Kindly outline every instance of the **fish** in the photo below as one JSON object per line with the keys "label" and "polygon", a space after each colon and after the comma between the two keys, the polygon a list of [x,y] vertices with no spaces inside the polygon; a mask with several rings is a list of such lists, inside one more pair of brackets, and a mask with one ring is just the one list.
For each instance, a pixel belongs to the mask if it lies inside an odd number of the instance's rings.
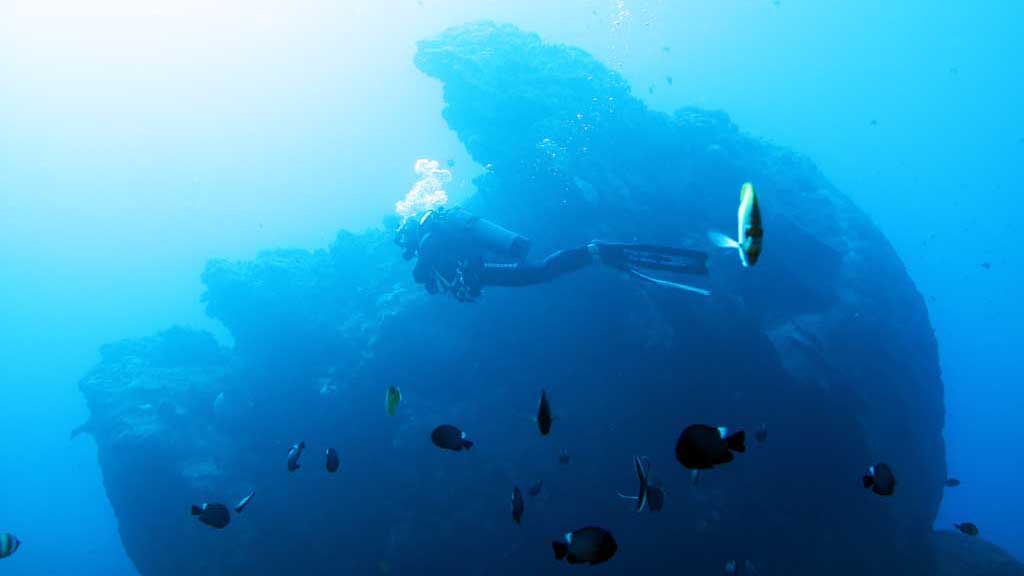
{"label": "fish", "polygon": [[19,548],[21,544],[20,540],[15,536],[9,533],[3,532],[5,533],[0,533],[0,559],[6,558],[14,554]]}
{"label": "fish", "polygon": [[725,427],[718,428],[700,424],[687,427],[679,436],[676,446],[676,458],[685,468],[695,471],[710,469],[717,465],[729,463],[734,459],[733,452],[740,453],[745,452],[745,432],[741,430],[730,435]]}
{"label": "fish", "polygon": [[401,401],[402,397],[400,389],[396,386],[390,386],[387,391],[386,396],[386,408],[389,416],[394,416],[398,406]]}
{"label": "fish", "polygon": [[987,261],[986,261],[981,264],[981,267],[986,270],[990,270],[992,267],[991,263]]}
{"label": "fish", "polygon": [[751,267],[756,264],[762,252],[763,232],[759,203],[753,186],[750,182],[742,184],[740,202],[737,216],[738,224],[737,238],[733,239],[719,232],[708,233],[711,241],[719,247],[737,249],[739,253],[743,267]]}
{"label": "fish", "polygon": [[326,470],[330,473],[335,473],[339,468],[340,463],[339,458],[337,451],[333,448],[327,448],[326,453]]}
{"label": "fish", "polygon": [[567,533],[563,538],[552,542],[553,549],[556,560],[564,559],[570,564],[576,564],[587,563],[591,565],[599,564],[610,560],[617,551],[617,544],[612,534],[603,528],[590,526]]}
{"label": "fish", "polygon": [[757,442],[762,444],[766,442],[768,438],[768,430],[767,425],[763,424],[755,431],[755,438]]}
{"label": "fish", "polygon": [[514,486],[511,503],[511,507],[512,519],[516,524],[520,524],[524,509],[524,498],[518,486]]}
{"label": "fish", "polygon": [[725,566],[725,572],[728,574],[734,574],[739,576],[756,574],[756,570],[753,564],[748,560],[746,560],[741,563],[736,560],[729,560]]}
{"label": "fish", "polygon": [[945,481],[944,485],[947,487],[959,487],[961,484],[960,480],[959,480],[955,478],[949,478]]}
{"label": "fish", "polygon": [[447,425],[441,425],[434,429],[431,435],[431,440],[436,446],[442,449],[454,451],[470,450],[475,444],[466,438],[466,434],[457,427],[445,424]]}
{"label": "fish", "polygon": [[665,496],[665,492],[660,484],[655,483],[650,485],[648,488],[647,500],[649,512],[653,513],[661,511],[663,509]]}
{"label": "fish", "polygon": [[634,456],[633,462],[635,472],[639,482],[637,496],[629,496],[619,493],[618,496],[624,499],[634,500],[636,503],[635,511],[640,512],[644,510],[648,503],[648,499],[650,462],[646,457]]}
{"label": "fish", "polygon": [[966,535],[972,536],[976,536],[980,533],[978,528],[975,524],[968,522],[963,523],[954,523],[953,525],[957,530]]}
{"label": "fish", "polygon": [[567,451],[563,449],[559,455],[559,464],[563,465],[567,465],[571,462],[571,458]]}
{"label": "fish", "polygon": [[553,419],[549,402],[546,393],[546,391],[542,390],[541,396],[536,417],[535,420],[538,426],[539,431],[542,436],[546,436],[550,433]]}
{"label": "fish", "polygon": [[528,486],[527,493],[530,497],[534,497],[538,496],[541,492],[543,485],[543,481],[539,480]]}
{"label": "fish", "polygon": [[252,491],[239,502],[234,508],[235,512],[238,514],[242,513],[254,496],[256,491]]}
{"label": "fish", "polygon": [[207,525],[217,529],[224,529],[230,522],[230,513],[228,509],[225,505],[217,503],[205,503],[200,506],[193,505],[191,508],[191,514],[198,517],[199,521]]}
{"label": "fish", "polygon": [[673,84],[673,80],[672,76],[666,76],[665,81],[666,79],[666,83],[670,86]]}
{"label": "fish", "polygon": [[895,490],[896,482],[895,477],[890,467],[884,463],[879,463],[869,467],[868,474],[863,477],[863,485],[865,489],[870,489],[876,494],[882,496],[892,496]]}
{"label": "fish", "polygon": [[305,444],[303,440],[298,443],[293,445],[289,450],[287,458],[287,467],[288,471],[293,472],[301,467],[298,462],[305,448]]}

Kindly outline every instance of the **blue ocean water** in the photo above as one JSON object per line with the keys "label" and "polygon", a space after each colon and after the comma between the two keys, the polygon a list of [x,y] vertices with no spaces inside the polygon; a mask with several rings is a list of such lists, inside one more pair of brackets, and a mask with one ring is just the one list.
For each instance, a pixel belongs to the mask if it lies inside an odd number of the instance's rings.
{"label": "blue ocean water", "polygon": [[[784,313],[736,287],[749,282],[733,259],[714,253],[712,288],[735,298],[708,301],[637,288],[636,283],[592,269],[538,288],[487,289],[476,305],[423,297],[389,238],[365,245],[337,233],[377,228],[416,181],[415,160],[433,159],[451,173],[447,196],[535,239],[535,256],[597,237],[700,246],[705,230],[649,206],[622,214],[642,200],[721,207],[720,226],[730,224],[744,163],[736,157],[705,173],[664,162],[658,174],[624,174],[615,167],[644,164],[610,135],[593,136],[604,163],[550,164],[597,197],[557,212],[530,189],[535,168],[486,158],[533,160],[534,150],[480,148],[524,129],[520,104],[537,86],[501,86],[506,99],[478,102],[482,121],[445,86],[446,60],[417,65],[418,42],[481,19],[511,24],[547,44],[576,46],[615,74],[646,109],[670,115],[687,106],[725,112],[746,136],[784,147],[810,160],[888,239],[925,302],[941,362],[945,464],[962,485],[942,492],[933,527],[974,521],[986,539],[1022,559],[1019,389],[1013,346],[1020,313],[1014,305],[1021,264],[1011,236],[1013,170],[1024,156],[1017,2],[970,4],[772,1],[686,2],[421,2],[207,3],[13,1],[0,6],[0,427],[0,530],[16,534],[24,545],[0,564],[6,574],[200,574],[225,545],[234,564],[205,569],[205,573],[256,573],[245,557],[259,558],[273,574],[289,563],[315,574],[341,567],[361,573],[503,573],[505,566],[555,573],[548,540],[587,522],[606,524],[620,540],[620,555],[601,570],[720,573],[728,560],[750,561],[768,575],[830,568],[843,544],[871,551],[870,537],[813,550],[774,546],[776,502],[801,502],[791,486],[850,478],[858,498],[861,469],[878,458],[912,460],[913,435],[894,454],[881,441],[930,408],[928,391],[911,388],[876,406],[895,430],[871,434],[871,444],[822,442],[835,423],[781,393],[774,374],[746,373],[742,385],[722,375],[743,358],[713,357],[709,347],[742,328],[733,304],[760,319]],[[217,466],[244,470],[237,488],[178,494],[167,478],[175,473],[158,432],[151,462],[128,456],[104,432],[68,437],[91,416],[78,383],[103,360],[99,347],[127,338],[146,338],[177,324],[207,331],[249,363],[226,378],[229,416],[179,398],[169,433],[202,439],[208,426],[225,454],[239,454]],[[683,424],[701,422],[749,428],[771,420],[770,449],[757,450],[693,488],[670,450]],[[337,348],[330,331],[265,342],[240,337],[315,325],[320,317],[372,324],[374,312],[419,309],[432,321],[381,340],[393,355],[384,367]],[[810,299],[786,279],[816,273],[817,264],[788,258],[768,225],[759,289],[781,303]],[[646,453],[669,494],[662,514],[637,516],[614,496],[633,484],[631,456]],[[218,541],[187,518],[188,497],[236,499],[255,486],[258,498]],[[473,452],[440,459],[424,438],[433,424],[454,418],[478,443]],[[299,270],[322,271],[342,292],[349,278],[368,287],[358,299],[314,299]],[[779,215],[783,193],[764,190],[766,221],[778,231],[813,227],[814,209]],[[208,341],[170,337],[168,371],[194,363],[207,375]],[[546,481],[517,532],[507,512],[510,485]],[[558,417],[551,438],[540,438],[528,420],[541,387],[549,387]],[[381,419],[385,382],[357,377],[386,370],[406,395],[395,420]],[[574,154],[559,125],[537,125],[535,135],[545,154]],[[282,474],[284,450],[302,437],[311,445],[304,476]],[[340,477],[321,475],[320,452],[331,443],[343,454]],[[677,144],[653,122],[629,124],[639,140]],[[843,339],[853,356],[866,341],[900,337],[892,327]],[[258,538],[269,533],[306,543],[258,552]],[[527,319],[565,325],[527,340],[493,334],[530,334]],[[852,472],[820,465],[821,454],[844,449]],[[285,269],[265,297],[247,279]],[[161,545],[169,530],[187,530],[186,552]],[[852,400],[838,396],[829,414],[862,414]],[[703,381],[673,384],[664,374],[683,367]],[[869,517],[821,519],[821,527],[849,525],[866,526]],[[107,352],[107,359],[150,358],[145,349]],[[278,248],[324,251],[269,258],[257,255]],[[550,51],[527,56],[543,71]],[[171,558],[191,558],[193,571],[179,570]],[[561,448],[573,456],[568,467],[557,463]],[[617,173],[615,188],[595,174]],[[155,501],[169,516],[151,518]],[[330,356],[334,372],[317,372]]]}

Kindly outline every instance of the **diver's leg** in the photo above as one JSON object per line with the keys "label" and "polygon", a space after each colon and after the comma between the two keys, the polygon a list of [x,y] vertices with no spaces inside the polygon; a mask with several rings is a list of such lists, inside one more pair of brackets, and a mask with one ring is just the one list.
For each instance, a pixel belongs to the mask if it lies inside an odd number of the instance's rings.
{"label": "diver's leg", "polygon": [[592,264],[594,260],[587,246],[558,251],[539,262],[522,261],[513,263],[484,263],[481,273],[481,284],[493,286],[525,286],[547,282],[559,276],[570,273]]}

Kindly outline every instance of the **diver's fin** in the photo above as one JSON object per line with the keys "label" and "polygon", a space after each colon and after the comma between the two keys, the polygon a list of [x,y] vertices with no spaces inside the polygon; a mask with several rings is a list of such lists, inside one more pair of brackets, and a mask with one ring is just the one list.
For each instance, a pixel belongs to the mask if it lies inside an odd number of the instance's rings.
{"label": "diver's fin", "polygon": [[632,275],[641,279],[660,286],[678,289],[699,294],[706,296],[711,296],[711,291],[704,289],[695,287],[680,283],[656,278],[642,273],[634,269],[630,268],[626,270]]}
{"label": "diver's fin", "polygon": [[707,234],[712,243],[719,247],[735,249],[739,248],[739,244],[736,240],[721,233],[712,231]]}

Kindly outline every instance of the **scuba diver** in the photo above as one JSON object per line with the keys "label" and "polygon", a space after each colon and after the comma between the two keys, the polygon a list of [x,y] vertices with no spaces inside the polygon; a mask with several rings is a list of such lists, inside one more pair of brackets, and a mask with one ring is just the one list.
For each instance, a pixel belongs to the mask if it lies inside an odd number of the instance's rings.
{"label": "scuba diver", "polygon": [[707,290],[651,276],[640,269],[707,277],[707,254],[703,252],[659,245],[598,242],[558,251],[539,261],[526,259],[531,245],[528,239],[459,208],[450,209],[439,208],[426,212],[421,218],[409,217],[398,227],[395,242],[404,249],[403,259],[418,258],[413,271],[414,280],[423,285],[428,293],[446,292],[461,302],[474,301],[484,286],[516,287],[543,283],[598,262],[623,271],[644,281],[663,286],[709,295]]}

